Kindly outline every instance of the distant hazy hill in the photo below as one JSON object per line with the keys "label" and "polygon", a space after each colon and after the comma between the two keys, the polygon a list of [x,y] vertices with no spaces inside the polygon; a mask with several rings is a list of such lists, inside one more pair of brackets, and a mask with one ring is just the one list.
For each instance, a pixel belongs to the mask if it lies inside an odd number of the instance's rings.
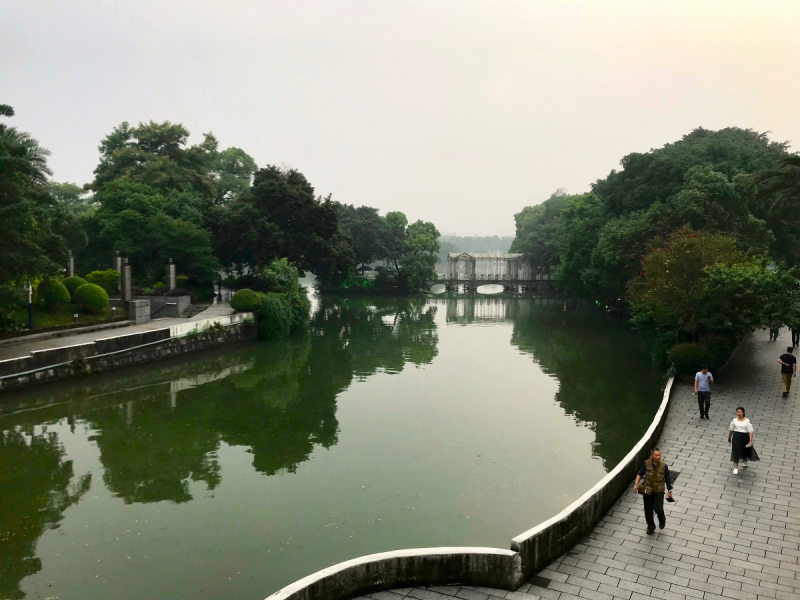
{"label": "distant hazy hill", "polygon": [[513,236],[463,236],[443,235],[440,239],[440,253],[439,258],[440,262],[445,262],[448,252],[492,252],[507,253],[514,238]]}

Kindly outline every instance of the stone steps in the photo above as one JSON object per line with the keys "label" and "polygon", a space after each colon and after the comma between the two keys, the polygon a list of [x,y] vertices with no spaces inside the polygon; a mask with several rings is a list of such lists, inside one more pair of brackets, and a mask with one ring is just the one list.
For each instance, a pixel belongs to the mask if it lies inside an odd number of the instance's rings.
{"label": "stone steps", "polygon": [[180,314],[180,318],[190,318],[204,311],[209,307],[191,304]]}

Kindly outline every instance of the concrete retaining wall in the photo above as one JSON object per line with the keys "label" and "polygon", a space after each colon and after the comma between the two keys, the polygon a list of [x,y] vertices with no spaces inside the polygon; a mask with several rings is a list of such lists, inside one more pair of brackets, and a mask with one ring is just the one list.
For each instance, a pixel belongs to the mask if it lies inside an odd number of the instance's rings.
{"label": "concrete retaining wall", "polygon": [[648,430],[638,443],[619,464],[589,491],[559,514],[513,539],[511,545],[512,550],[519,552],[524,578],[529,577],[569,550],[591,531],[596,524],[627,489],[631,486],[641,462],[646,459],[651,448],[655,446],[665,423],[673,381],[671,376],[666,386],[660,407]]}
{"label": "concrete retaining wall", "polygon": [[[175,357],[225,345],[235,342],[254,339],[257,334],[255,324],[243,324],[228,327],[220,331],[212,331],[179,338],[164,337],[162,341],[147,346],[126,348],[107,354],[78,357],[74,350],[68,354],[72,359],[68,362],[64,361],[47,368],[29,371],[0,379],[0,391],[9,391],[46,383],[65,380],[80,376],[95,374],[134,365]],[[92,343],[70,348],[78,348],[95,345]],[[170,332],[167,328],[153,333]],[[67,347],[58,351],[68,351]]]}
{"label": "concrete retaining wall", "polygon": [[288,586],[270,596],[270,600],[305,600],[351,598],[360,594],[395,588],[438,584],[459,583],[498,588],[514,589],[522,583],[519,556],[514,552],[492,548],[470,547],[443,547],[439,548],[402,550],[371,555],[344,562],[320,571]]}
{"label": "concrete retaining wall", "polygon": [[462,547],[448,548],[412,549],[365,556],[321,570],[282,589],[270,596],[268,600],[341,600],[368,593],[396,588],[430,585],[463,584],[514,590],[525,580],[568,551],[590,532],[621,495],[631,486],[638,468],[658,439],[665,423],[673,381],[672,376],[666,385],[661,404],[647,432],[622,461],[595,486],[561,513],[513,539],[510,550]]}
{"label": "concrete retaining wall", "polygon": [[[170,344],[163,349],[151,350],[157,346],[147,346],[193,333],[197,336],[206,335],[208,327],[217,324],[227,327],[244,325],[244,320],[252,317],[252,312],[192,321],[166,328],[103,338],[88,343],[33,352],[28,356],[0,361],[0,391],[18,389],[71,377],[94,370],[106,370],[123,366],[196,351],[203,348],[203,344]],[[246,340],[255,337],[255,327],[246,327]],[[135,357],[128,356],[105,358],[110,353],[127,352]],[[207,347],[215,347],[213,343]]]}

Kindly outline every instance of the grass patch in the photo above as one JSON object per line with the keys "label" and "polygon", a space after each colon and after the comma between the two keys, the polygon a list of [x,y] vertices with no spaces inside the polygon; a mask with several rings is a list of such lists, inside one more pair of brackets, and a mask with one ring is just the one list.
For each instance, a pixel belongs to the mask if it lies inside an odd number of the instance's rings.
{"label": "grass patch", "polygon": [[[78,324],[84,325],[98,323],[112,320],[111,306],[105,307],[101,312],[92,314],[81,312],[81,305],[69,303],[59,306],[52,310],[46,310],[33,306],[33,321],[34,331],[39,330],[69,326],[74,325],[73,314],[78,314]],[[27,308],[14,309],[13,314],[19,318],[27,327],[28,317]],[[123,310],[117,309],[115,320],[123,320],[126,316]]]}

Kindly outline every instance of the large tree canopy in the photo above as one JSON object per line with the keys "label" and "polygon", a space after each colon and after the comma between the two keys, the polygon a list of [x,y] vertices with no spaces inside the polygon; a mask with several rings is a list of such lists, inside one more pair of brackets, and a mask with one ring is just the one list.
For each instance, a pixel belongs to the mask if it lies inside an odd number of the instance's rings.
{"label": "large tree canopy", "polygon": [[251,192],[236,199],[229,204],[213,211],[212,226],[215,232],[216,248],[226,266],[245,266],[253,268],[265,265],[284,256],[302,271],[309,270],[325,281],[331,280],[349,273],[355,261],[348,237],[339,229],[337,205],[329,198],[317,198],[313,187],[303,174],[294,169],[284,169],[271,165],[256,172]]}
{"label": "large tree canopy", "polygon": [[556,282],[566,293],[587,297],[619,298],[625,295],[627,282],[639,272],[639,261],[649,250],[655,236],[665,237],[686,223],[698,231],[706,230],[733,234],[742,252],[759,253],[769,249],[772,257],[794,266],[800,264],[800,195],[797,189],[797,168],[786,152],[787,144],[770,141],[766,134],[737,128],[716,131],[697,129],[676,142],[646,153],[634,153],[622,158],[622,171],[614,171],[592,186],[593,195],[571,197],[557,193],[540,205],[526,208],[516,216],[517,234],[512,249],[526,254],[534,266],[555,266]]}
{"label": "large tree canopy", "polygon": [[766,133],[758,133],[752,130],[733,127],[715,131],[698,128],[686,135],[679,141],[645,153],[632,153],[621,159],[622,171],[613,170],[605,179],[599,180],[591,187],[612,215],[617,216],[646,208],[656,202],[663,202],[683,188],[685,173],[691,168],[697,166],[707,166],[731,179],[737,174],[752,173],[772,168],[775,163],[786,155],[788,144],[770,141]]}
{"label": "large tree canopy", "polygon": [[188,146],[189,131],[180,124],[148,122],[133,128],[124,122],[104,139],[99,147],[101,158],[91,185],[97,210],[81,220],[90,238],[89,248],[81,255],[81,267],[86,270],[104,267],[114,250],[129,258],[136,277],[161,278],[168,260],[173,258],[179,272],[201,282],[213,279],[220,265],[212,249],[209,223],[214,205],[247,192],[254,164],[249,156],[236,148],[218,152],[218,143],[212,134],[204,134],[202,144]]}
{"label": "large tree canopy", "polygon": [[[31,278],[48,273],[56,274],[66,262],[67,249],[62,237],[53,231],[54,201],[47,187],[47,177],[51,174],[46,161],[49,152],[28,134],[0,122],[0,257],[0,283]],[[0,116],[14,116],[13,108],[2,104]]]}

